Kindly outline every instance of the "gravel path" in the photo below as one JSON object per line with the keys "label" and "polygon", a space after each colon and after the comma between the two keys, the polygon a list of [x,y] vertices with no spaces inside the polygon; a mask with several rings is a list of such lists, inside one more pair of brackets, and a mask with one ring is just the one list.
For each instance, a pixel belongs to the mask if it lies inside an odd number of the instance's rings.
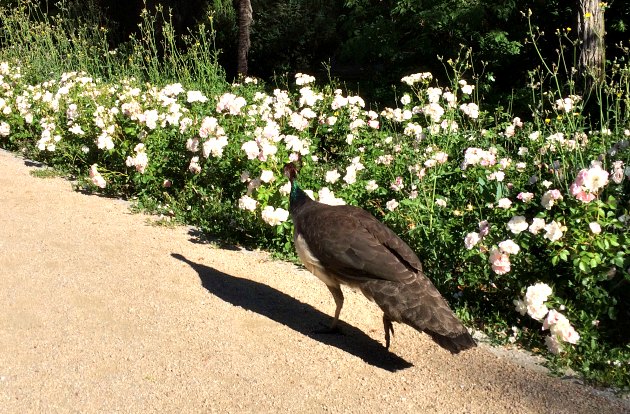
{"label": "gravel path", "polygon": [[384,349],[380,310],[359,294],[349,291],[342,314],[344,335],[312,334],[313,330],[328,322],[335,305],[326,287],[310,274],[287,263],[271,261],[265,253],[218,247],[202,242],[191,229],[147,225],[147,216],[130,214],[125,202],[73,192],[67,180],[34,178],[24,160],[0,150],[0,363],[0,413],[124,412],[146,413],[259,412],[532,413],[630,413],[629,403],[566,380],[549,377],[543,370],[517,364],[513,359],[484,345],[454,357],[432,343],[427,336],[398,324],[390,353]]}

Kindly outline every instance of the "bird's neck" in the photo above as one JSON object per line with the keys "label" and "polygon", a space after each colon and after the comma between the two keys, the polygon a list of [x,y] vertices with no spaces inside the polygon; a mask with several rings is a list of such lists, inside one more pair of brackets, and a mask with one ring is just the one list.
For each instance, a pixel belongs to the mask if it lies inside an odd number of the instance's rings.
{"label": "bird's neck", "polygon": [[289,200],[290,207],[290,211],[293,215],[300,207],[312,199],[308,196],[299,186],[296,179],[291,182],[291,190]]}

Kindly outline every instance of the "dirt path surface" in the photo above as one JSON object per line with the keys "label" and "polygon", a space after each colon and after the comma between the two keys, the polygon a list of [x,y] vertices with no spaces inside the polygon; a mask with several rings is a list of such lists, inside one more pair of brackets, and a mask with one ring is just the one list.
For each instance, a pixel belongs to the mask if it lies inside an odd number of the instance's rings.
{"label": "dirt path surface", "polygon": [[70,183],[58,178],[44,179],[31,176],[24,160],[0,150],[0,413],[115,412],[127,413],[274,412],[405,413],[618,413],[630,411],[629,403],[569,381],[549,377],[543,372],[519,365],[484,346],[453,357],[432,343],[427,336],[398,324],[390,353],[384,349],[380,311],[359,294],[349,291],[342,314],[344,335],[324,335],[311,333],[328,320],[335,306],[325,286],[310,274],[290,264],[271,261],[264,253],[220,248],[201,242],[188,227],[169,228],[147,225],[147,216],[130,214],[124,202],[72,192]]}

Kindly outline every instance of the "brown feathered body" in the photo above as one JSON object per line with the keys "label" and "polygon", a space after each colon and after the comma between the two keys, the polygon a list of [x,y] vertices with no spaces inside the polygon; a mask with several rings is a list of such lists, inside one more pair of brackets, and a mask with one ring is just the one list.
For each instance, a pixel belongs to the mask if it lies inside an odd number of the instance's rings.
{"label": "brown feathered body", "polygon": [[434,285],[423,273],[421,262],[411,248],[390,229],[365,210],[352,206],[331,206],[311,200],[298,186],[292,173],[292,188],[290,202],[290,211],[295,228],[294,239],[297,252],[306,268],[318,277],[328,286],[337,304],[333,325],[337,322],[343,301],[340,285],[345,284],[358,289],[381,308],[384,313],[386,343],[389,347],[389,330],[393,332],[392,321],[406,324],[429,335],[441,346],[454,354],[477,345],[467,330],[455,315]]}

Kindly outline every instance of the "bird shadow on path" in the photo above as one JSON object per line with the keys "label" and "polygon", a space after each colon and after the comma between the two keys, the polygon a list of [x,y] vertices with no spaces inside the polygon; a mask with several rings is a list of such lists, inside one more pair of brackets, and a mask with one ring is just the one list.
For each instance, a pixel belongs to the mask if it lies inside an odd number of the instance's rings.
{"label": "bird shadow on path", "polygon": [[316,326],[321,325],[322,321],[329,322],[331,317],[313,307],[267,285],[227,274],[208,266],[194,262],[179,254],[173,252],[171,256],[191,266],[198,274],[204,288],[217,297],[232,304],[257,313],[286,326],[314,340],[340,349],[361,359],[368,364],[392,372],[412,367],[411,363],[385,349],[383,345],[352,325],[339,320],[339,326],[343,334],[318,334],[313,332]]}

